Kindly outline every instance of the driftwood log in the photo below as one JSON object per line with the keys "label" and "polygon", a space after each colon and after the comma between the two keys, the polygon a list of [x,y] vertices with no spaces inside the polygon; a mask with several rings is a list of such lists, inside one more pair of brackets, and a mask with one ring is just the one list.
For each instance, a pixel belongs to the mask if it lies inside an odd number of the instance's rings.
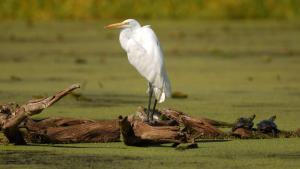
{"label": "driftwood log", "polygon": [[[146,109],[139,107],[136,114],[125,117],[124,118],[120,116],[119,123],[124,142],[126,145],[135,146],[139,146],[168,143],[175,143],[176,145],[182,143],[193,143],[193,144],[202,139],[211,139],[215,141],[227,140],[239,138],[245,139],[270,138],[275,138],[282,137],[286,138],[295,137],[300,137],[300,128],[296,131],[288,131],[278,130],[278,134],[261,132],[251,126],[250,128],[235,127],[237,122],[231,123],[205,118],[195,118],[190,116],[185,113],[171,109],[165,109],[154,112],[154,117],[155,123],[150,125],[145,122],[147,118],[146,113]],[[221,128],[232,128],[232,131],[222,131]],[[255,116],[250,119],[253,120]]]}
{"label": "driftwood log", "polygon": [[[31,116],[41,113],[45,109],[51,106],[65,96],[81,86],[77,84],[75,84],[52,96],[46,98],[28,101],[27,103],[21,106],[14,104],[8,104],[0,106],[0,128],[9,143],[13,143],[17,145],[22,145],[28,142],[41,143],[48,143],[91,142],[101,142],[120,141],[120,132],[117,120],[96,121],[92,120],[73,119],[67,118],[48,118],[40,120],[35,120],[31,119]],[[25,133],[20,132],[22,128],[26,129]]]}
{"label": "driftwood log", "polygon": [[226,123],[208,119],[199,119],[193,118],[189,116],[182,112],[170,109],[165,109],[154,113],[155,123],[151,125],[145,122],[146,118],[146,109],[139,107],[135,115],[127,116],[123,118],[121,115],[119,118],[119,123],[124,142],[126,145],[135,146],[140,146],[158,144],[169,143],[173,143],[176,145],[183,143],[188,143],[195,144],[195,140],[199,138],[216,138],[224,134],[222,131],[212,125],[207,121],[209,121],[220,126],[230,125]]}
{"label": "driftwood log", "polygon": [[37,120],[28,119],[25,124],[25,128],[26,128],[28,132],[26,136],[26,140],[36,143],[78,143],[101,142],[113,142],[120,141],[120,131],[117,120],[88,120],[68,118],[45,118],[47,119]]}
{"label": "driftwood log", "polygon": [[234,131],[229,133],[232,139],[233,138],[250,139],[263,139],[280,138],[291,138],[300,137],[300,134],[299,129],[295,131],[289,131],[279,130],[279,132],[275,135],[272,133],[263,133],[258,131],[254,128],[250,130],[249,129],[239,128]]}
{"label": "driftwood log", "polygon": [[230,126],[230,124],[228,123],[218,121],[210,119],[204,118],[194,118],[190,116],[185,113],[171,109],[163,109],[160,113],[164,116],[168,118],[176,121],[179,125],[184,126],[184,131],[186,131],[189,136],[189,138],[195,139],[202,138],[216,138],[225,134],[224,132],[217,128],[217,126],[222,126],[226,125]]}
{"label": "driftwood log", "polygon": [[[225,140],[239,138],[247,139],[256,138],[300,137],[300,129],[293,131],[285,131],[276,129],[276,133],[261,132],[253,127],[253,120],[255,116],[248,118],[239,118],[237,122],[231,123],[205,118],[198,118],[192,117],[185,113],[171,109],[165,109],[154,112],[155,123],[150,124],[145,122],[146,116],[146,109],[139,107],[136,113],[132,115],[124,117],[120,116],[118,120],[95,120],[67,118],[48,118],[37,120],[30,117],[40,113],[45,109],[49,107],[74,90],[80,87],[77,83],[50,97],[29,101],[21,106],[14,104],[0,105],[0,128],[4,135],[10,143],[19,144],[25,144],[29,142],[34,143],[70,143],[93,142],[111,142],[120,141],[120,136],[122,133],[124,144],[131,146],[142,146],[157,145],[165,143],[172,143],[176,146],[182,143],[191,143],[192,146],[198,141],[202,139],[220,139]],[[232,129],[232,131],[223,131],[222,128]]]}

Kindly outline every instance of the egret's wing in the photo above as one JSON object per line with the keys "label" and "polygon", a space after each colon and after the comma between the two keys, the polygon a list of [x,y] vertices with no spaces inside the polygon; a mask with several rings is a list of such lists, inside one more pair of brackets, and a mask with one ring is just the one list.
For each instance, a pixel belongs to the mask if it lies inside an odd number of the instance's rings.
{"label": "egret's wing", "polygon": [[156,97],[161,102],[164,100],[165,96],[169,96],[171,92],[170,85],[164,66],[163,55],[159,42],[155,34],[152,29],[148,26],[144,26],[135,32],[132,37],[129,41],[127,47],[127,53],[129,61],[139,72],[143,76],[153,85]]}
{"label": "egret's wing", "polygon": [[128,42],[127,47],[127,54],[129,62],[137,69],[140,74],[150,82],[153,82],[155,78],[156,73],[155,66],[151,57],[147,52],[143,46],[139,44],[136,40],[132,39],[131,38]]}
{"label": "egret's wing", "polygon": [[150,57],[151,61],[157,65],[156,67],[156,71],[160,72],[160,71],[164,65],[163,55],[158,38],[157,37],[153,30],[152,30],[150,26],[144,26],[139,29],[133,35],[133,39],[138,43],[145,49],[147,53]]}

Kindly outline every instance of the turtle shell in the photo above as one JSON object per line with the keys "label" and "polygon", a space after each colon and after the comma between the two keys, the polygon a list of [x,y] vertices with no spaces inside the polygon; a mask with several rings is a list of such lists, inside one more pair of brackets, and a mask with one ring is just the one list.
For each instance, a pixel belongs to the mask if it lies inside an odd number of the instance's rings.
{"label": "turtle shell", "polygon": [[234,126],[233,125],[232,131],[234,131],[239,128],[243,128],[246,129],[251,130],[254,124],[253,121],[255,117],[255,115],[250,116],[252,117],[242,117],[237,119]]}
{"label": "turtle shell", "polygon": [[269,133],[273,133],[273,134],[278,132],[277,126],[275,122],[274,123],[276,116],[272,116],[272,117],[266,120],[263,120],[257,124],[257,130],[260,132],[268,134]]}

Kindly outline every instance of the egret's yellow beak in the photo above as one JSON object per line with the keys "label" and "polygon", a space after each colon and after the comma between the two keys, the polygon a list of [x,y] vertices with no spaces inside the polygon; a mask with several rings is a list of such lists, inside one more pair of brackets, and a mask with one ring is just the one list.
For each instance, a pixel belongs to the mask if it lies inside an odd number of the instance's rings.
{"label": "egret's yellow beak", "polygon": [[121,23],[116,23],[105,26],[104,28],[109,29],[120,28],[124,28],[126,25],[126,23],[120,22]]}

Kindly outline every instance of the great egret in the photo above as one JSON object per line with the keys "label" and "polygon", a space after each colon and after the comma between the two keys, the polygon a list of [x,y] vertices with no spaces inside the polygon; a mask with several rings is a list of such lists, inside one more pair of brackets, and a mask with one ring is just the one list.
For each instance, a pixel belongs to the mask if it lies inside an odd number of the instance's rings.
{"label": "great egret", "polygon": [[[122,22],[108,25],[104,28],[110,29],[117,28],[121,29],[119,40],[122,48],[127,52],[128,60],[147,81],[149,86],[147,91],[149,95],[147,118],[148,122],[153,122],[153,115],[157,102],[160,103],[164,101],[167,96],[168,98],[171,94],[171,86],[164,65],[164,60],[163,53],[161,49],[159,41],[156,35],[149,25],[141,26],[136,20],[132,19],[128,19]],[[155,100],[153,106],[152,111],[150,110],[152,97],[154,92]]]}

